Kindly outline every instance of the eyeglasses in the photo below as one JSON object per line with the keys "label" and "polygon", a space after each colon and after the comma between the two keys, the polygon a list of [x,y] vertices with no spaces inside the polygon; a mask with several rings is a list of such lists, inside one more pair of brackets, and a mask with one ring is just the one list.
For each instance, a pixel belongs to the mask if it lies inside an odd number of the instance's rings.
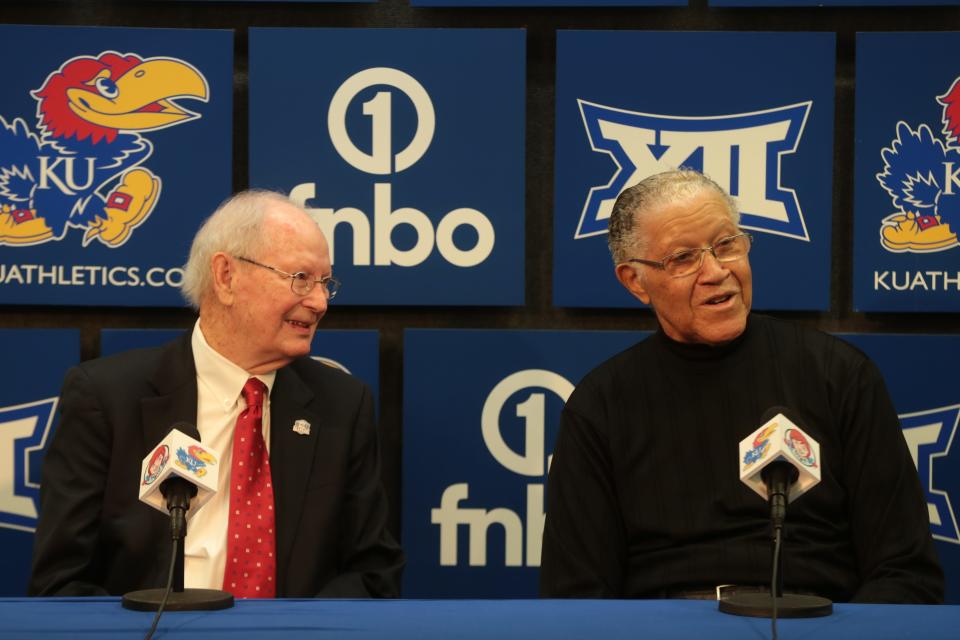
{"label": "eyeglasses", "polygon": [[655,261],[637,258],[629,258],[627,262],[638,263],[657,268],[664,271],[672,277],[684,277],[698,272],[702,266],[705,253],[709,252],[721,263],[735,261],[744,257],[750,252],[753,237],[748,232],[722,238],[712,245],[703,248],[682,250],[665,257],[660,261]]}
{"label": "eyeglasses", "polygon": [[295,293],[302,296],[306,296],[313,290],[316,285],[320,285],[328,300],[335,297],[341,286],[341,282],[332,276],[326,276],[315,280],[309,273],[303,272],[289,273],[268,265],[260,263],[251,259],[236,255],[236,259],[273,271],[287,278],[291,279],[291,290]]}

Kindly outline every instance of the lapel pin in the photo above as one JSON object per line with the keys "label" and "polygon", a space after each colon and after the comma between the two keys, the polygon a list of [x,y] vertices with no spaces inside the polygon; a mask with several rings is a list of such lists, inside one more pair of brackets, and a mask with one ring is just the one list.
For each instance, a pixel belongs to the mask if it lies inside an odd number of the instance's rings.
{"label": "lapel pin", "polygon": [[297,419],[292,427],[292,431],[300,435],[310,435],[310,423],[302,419]]}

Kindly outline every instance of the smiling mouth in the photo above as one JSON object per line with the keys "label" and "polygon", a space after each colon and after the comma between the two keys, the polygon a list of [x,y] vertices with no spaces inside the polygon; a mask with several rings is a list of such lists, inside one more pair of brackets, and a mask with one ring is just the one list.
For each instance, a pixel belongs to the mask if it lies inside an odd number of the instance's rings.
{"label": "smiling mouth", "polygon": [[310,328],[312,325],[312,323],[307,323],[299,321],[293,320],[287,320],[287,322],[297,327],[304,328]]}
{"label": "smiling mouth", "polygon": [[705,304],[710,305],[718,305],[726,302],[732,298],[736,294],[728,293],[727,294],[719,295],[708,299]]}

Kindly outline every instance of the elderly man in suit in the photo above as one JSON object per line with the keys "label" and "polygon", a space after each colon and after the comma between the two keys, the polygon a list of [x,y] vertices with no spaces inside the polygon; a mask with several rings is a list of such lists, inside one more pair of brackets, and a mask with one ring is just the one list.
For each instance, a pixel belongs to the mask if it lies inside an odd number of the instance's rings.
{"label": "elderly man in suit", "polygon": [[185,272],[183,292],[200,314],[192,332],[162,347],[129,352],[84,363],[68,371],[61,396],[61,422],[46,457],[41,484],[41,514],[36,534],[30,593],[36,595],[107,595],[163,585],[170,552],[169,525],[164,515],[137,500],[141,460],[180,420],[197,425],[203,443],[222,453],[219,492],[191,519],[185,543],[185,587],[225,589],[238,597],[397,597],[404,556],[386,529],[387,505],[380,479],[380,464],[371,393],[366,385],[344,373],[308,358],[314,332],[339,284],[332,276],[328,244],[318,226],[303,210],[281,194],[253,190],[233,196],[208,219],[195,237]]}

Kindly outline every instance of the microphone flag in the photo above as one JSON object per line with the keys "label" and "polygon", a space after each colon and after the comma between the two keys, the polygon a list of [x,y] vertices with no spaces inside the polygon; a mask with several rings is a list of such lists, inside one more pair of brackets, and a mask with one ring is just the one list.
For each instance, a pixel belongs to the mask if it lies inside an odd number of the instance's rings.
{"label": "microphone flag", "polygon": [[166,501],[160,490],[160,484],[173,477],[181,477],[197,487],[197,495],[190,500],[190,509],[185,513],[187,521],[217,492],[219,475],[219,454],[212,449],[202,445],[199,441],[174,428],[142,461],[139,497],[141,501],[168,515]]}
{"label": "microphone flag", "polygon": [[819,443],[807,434],[781,412],[776,415],[739,443],[740,479],[766,501],[768,497],[768,489],[761,475],[763,469],[778,460],[783,460],[797,469],[799,478],[790,486],[787,501],[791,502],[820,482],[821,472]]}

